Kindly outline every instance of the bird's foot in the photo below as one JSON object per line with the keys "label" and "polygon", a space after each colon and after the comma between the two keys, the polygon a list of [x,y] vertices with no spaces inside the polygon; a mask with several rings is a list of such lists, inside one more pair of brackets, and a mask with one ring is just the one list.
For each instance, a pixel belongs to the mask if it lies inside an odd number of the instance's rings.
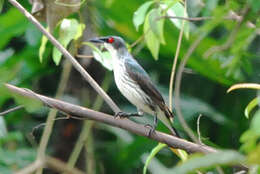
{"label": "bird's foot", "polygon": [[138,113],[131,113],[121,112],[121,111],[115,114],[115,118],[123,118],[136,117],[140,117],[142,116]]}
{"label": "bird's foot", "polygon": [[145,127],[149,128],[149,131],[147,136],[150,137],[151,137],[152,134],[155,133],[155,126],[149,125],[151,124],[146,124]]}

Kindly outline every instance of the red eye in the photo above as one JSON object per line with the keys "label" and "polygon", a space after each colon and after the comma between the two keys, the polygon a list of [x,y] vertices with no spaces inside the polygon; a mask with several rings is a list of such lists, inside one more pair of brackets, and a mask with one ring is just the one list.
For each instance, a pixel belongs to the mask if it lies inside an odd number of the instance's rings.
{"label": "red eye", "polygon": [[108,43],[113,43],[114,42],[114,38],[112,37],[111,36],[108,40]]}

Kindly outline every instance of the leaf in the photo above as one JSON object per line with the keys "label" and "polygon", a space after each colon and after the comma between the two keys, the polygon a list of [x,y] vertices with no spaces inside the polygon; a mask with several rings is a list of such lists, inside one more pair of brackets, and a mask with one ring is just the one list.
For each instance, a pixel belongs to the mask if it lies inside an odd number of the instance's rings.
{"label": "leaf", "polygon": [[245,113],[246,118],[249,118],[249,115],[252,110],[258,105],[258,101],[260,101],[260,97],[257,97],[253,99],[247,106],[244,113]]}
{"label": "leaf", "polygon": [[219,151],[215,153],[206,154],[206,155],[198,157],[194,157],[188,160],[184,163],[174,168],[171,172],[172,173],[185,174],[195,170],[198,169],[206,168],[215,166],[219,165],[230,164],[236,164],[244,161],[245,159],[245,157],[236,151],[227,150],[225,151]]}
{"label": "leaf", "polygon": [[163,35],[163,31],[164,21],[166,20],[162,19],[158,20],[161,15],[160,9],[152,9],[149,16],[149,24],[151,27],[152,32],[153,32],[163,45],[164,43],[165,45],[165,40]]}
{"label": "leaf", "polygon": [[[43,55],[45,51],[48,39],[45,35],[42,35],[40,48],[39,49],[39,59],[42,64],[43,56]],[[47,29],[49,32],[48,28]]]}
{"label": "leaf", "polygon": [[93,44],[89,42],[84,42],[82,43],[89,46],[93,49],[92,53],[93,51],[93,55],[95,59],[99,62],[106,68],[111,71],[113,70],[113,64],[112,57],[108,51],[104,51],[102,52]]}
{"label": "leaf", "polygon": [[148,9],[152,4],[153,3],[155,2],[153,1],[149,1],[145,3],[140,6],[134,13],[133,19],[134,27],[135,25],[137,32],[139,27],[142,23],[143,25],[143,23],[145,19],[145,15]]}
{"label": "leaf", "polygon": [[260,123],[260,110],[258,110],[254,115],[254,116],[251,123],[250,129],[252,129],[255,133],[256,135],[260,136],[260,125],[259,127]]}
{"label": "leaf", "polygon": [[158,145],[152,149],[152,150],[146,160],[143,170],[143,174],[146,174],[147,168],[149,164],[151,161],[160,150],[166,147],[167,147],[167,145],[162,143],[158,143]]}
{"label": "leaf", "polygon": [[260,143],[253,151],[249,153],[248,158],[248,162],[251,164],[256,164],[260,165]]}
{"label": "leaf", "polygon": [[[80,38],[79,37],[79,33],[83,34],[82,33],[82,25],[78,23],[79,22],[75,19],[63,19],[60,26],[59,31],[58,41],[59,41],[66,49],[71,40]],[[61,59],[62,53],[55,47],[54,46],[53,53],[53,59],[56,65],[58,65]]]}
{"label": "leaf", "polygon": [[[188,16],[187,12],[185,8],[180,2],[176,2],[175,4],[170,7],[167,11],[167,15],[170,16],[189,17]],[[182,27],[182,23],[183,21],[179,19],[176,19],[170,18],[170,21],[179,29],[183,28]],[[188,37],[189,39],[189,23],[184,21],[185,22],[184,25],[184,33],[187,39]],[[170,1],[166,1],[160,6],[164,9],[168,9],[166,8],[170,5]]]}
{"label": "leaf", "polygon": [[227,93],[228,93],[234,90],[239,89],[247,88],[248,89],[260,89],[260,84],[252,83],[239,83],[241,84],[236,84],[231,86],[227,91]]}
{"label": "leaf", "polygon": [[154,60],[158,60],[159,49],[160,47],[160,42],[158,38],[156,36],[151,30],[151,28],[149,20],[149,16],[151,12],[151,11],[147,14],[144,24],[144,35],[146,43],[148,48],[151,52],[153,57],[156,59]]}

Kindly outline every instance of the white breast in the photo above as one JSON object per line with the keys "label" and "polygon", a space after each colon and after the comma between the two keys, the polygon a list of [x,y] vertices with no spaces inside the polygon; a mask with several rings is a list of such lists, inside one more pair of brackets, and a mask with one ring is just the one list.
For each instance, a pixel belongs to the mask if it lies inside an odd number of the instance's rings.
{"label": "white breast", "polygon": [[140,89],[138,85],[132,80],[127,76],[124,63],[123,61],[119,61],[118,59],[113,59],[114,63],[113,64],[117,66],[114,66],[114,78],[117,86],[121,93],[134,105],[139,109],[147,113],[152,114],[154,114],[153,113],[147,104],[146,105],[143,98],[145,94],[138,89]]}

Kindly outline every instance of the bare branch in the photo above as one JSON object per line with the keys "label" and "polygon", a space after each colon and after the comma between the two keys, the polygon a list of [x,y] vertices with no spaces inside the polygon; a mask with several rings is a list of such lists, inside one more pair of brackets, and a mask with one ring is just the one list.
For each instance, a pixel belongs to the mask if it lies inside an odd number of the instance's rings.
{"label": "bare branch", "polygon": [[0,113],[0,116],[3,116],[7,114],[15,111],[21,109],[25,107],[21,105],[19,106],[17,106],[13,108],[7,110]]}
{"label": "bare branch", "polygon": [[35,161],[26,167],[17,172],[14,173],[16,174],[30,174],[37,170],[39,168],[44,166],[44,161],[42,160],[37,160]]}
{"label": "bare branch", "polygon": [[37,21],[34,17],[15,0],[9,0],[10,3],[16,7],[19,11],[23,13],[25,17],[35,25],[50,41],[64,56],[65,57],[70,60],[70,61],[73,65],[89,83],[96,91],[102,97],[115,113],[119,112],[120,110],[119,108],[113,101],[103,90],[98,84],[84,69],[75,59],[56,39]]}
{"label": "bare branch", "polygon": [[41,101],[48,106],[55,108],[70,115],[84,118],[89,119],[108,124],[112,126],[118,127],[124,129],[141,136],[145,136],[156,141],[164,143],[171,147],[182,149],[186,151],[191,153],[195,152],[208,153],[212,153],[217,151],[217,150],[208,146],[201,145],[190,142],[164,133],[157,131],[149,137],[148,136],[150,129],[142,125],[136,123],[128,119],[116,119],[112,116],[107,114],[95,111],[90,109],[75,105],[55,99],[51,98],[41,95],[35,93],[28,89],[20,88],[14,86],[6,83],[6,87],[13,92],[20,94],[27,97],[36,99]]}

